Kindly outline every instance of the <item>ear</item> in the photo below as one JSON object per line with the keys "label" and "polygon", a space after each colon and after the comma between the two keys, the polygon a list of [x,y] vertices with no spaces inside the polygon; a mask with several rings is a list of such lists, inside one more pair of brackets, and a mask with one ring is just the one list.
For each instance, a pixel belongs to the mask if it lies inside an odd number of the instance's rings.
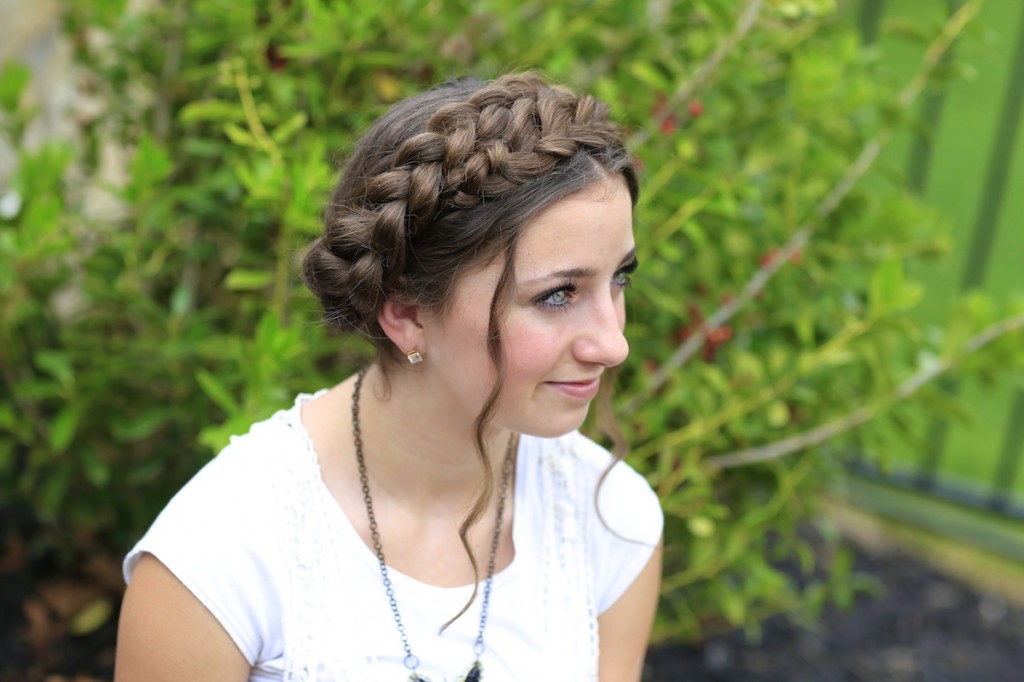
{"label": "ear", "polygon": [[420,320],[420,308],[416,305],[411,303],[391,300],[386,300],[376,317],[383,331],[403,355],[415,349],[423,351],[423,326]]}

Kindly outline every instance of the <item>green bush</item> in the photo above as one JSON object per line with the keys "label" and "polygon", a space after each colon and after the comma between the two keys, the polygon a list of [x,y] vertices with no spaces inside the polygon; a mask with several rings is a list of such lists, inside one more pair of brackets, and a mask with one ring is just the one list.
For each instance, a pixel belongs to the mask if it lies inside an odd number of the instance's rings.
{"label": "green bush", "polygon": [[[449,76],[532,68],[609,101],[629,133],[642,175],[642,198],[635,215],[641,268],[630,296],[631,357],[619,376],[618,412],[633,452],[630,460],[657,488],[667,513],[665,589],[657,636],[694,639],[722,627],[751,626],[780,609],[811,615],[827,600],[847,601],[857,584],[841,551],[831,557],[827,579],[812,578],[815,557],[796,529],[815,514],[816,492],[837,473],[834,452],[866,446],[877,453],[910,397],[950,411],[940,390],[904,381],[932,378],[970,354],[969,369],[980,374],[1024,369],[1019,330],[1023,305],[1004,311],[978,295],[964,302],[946,330],[921,329],[906,315],[923,293],[912,277],[917,263],[949,249],[943,219],[903,190],[901,178],[874,169],[857,185],[876,141],[913,122],[898,84],[828,0],[747,2],[745,15],[717,0],[671,4],[596,0],[578,5],[534,2],[259,2],[166,0],[134,14],[115,0],[70,3],[66,20],[88,94],[105,103],[100,115],[79,115],[79,139],[26,150],[20,141],[31,114],[18,100],[27,72],[9,64],[0,76],[3,133],[21,153],[0,214],[0,487],[4,506],[32,508],[42,527],[32,551],[74,562],[97,546],[123,552],[183,482],[234,434],[306,391],[334,383],[366,359],[371,349],[358,339],[329,337],[317,322],[315,301],[297,284],[296,261],[313,234],[337,165],[363,128],[390,103]],[[962,26],[956,23],[923,31],[921,53],[937,57]],[[795,558],[806,575],[797,581],[779,567]],[[108,164],[121,154],[129,159],[119,182]]]}

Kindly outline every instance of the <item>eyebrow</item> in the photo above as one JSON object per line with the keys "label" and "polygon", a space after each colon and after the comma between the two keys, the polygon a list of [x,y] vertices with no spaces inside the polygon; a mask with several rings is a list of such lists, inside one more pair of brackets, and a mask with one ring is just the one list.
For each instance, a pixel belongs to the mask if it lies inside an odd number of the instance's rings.
{"label": "eyebrow", "polygon": [[[597,272],[595,268],[571,268],[552,272],[546,275],[521,282],[522,286],[529,286],[556,279],[578,279],[596,276]],[[620,263],[618,270],[626,266],[636,259],[636,250],[634,246],[625,256]]]}

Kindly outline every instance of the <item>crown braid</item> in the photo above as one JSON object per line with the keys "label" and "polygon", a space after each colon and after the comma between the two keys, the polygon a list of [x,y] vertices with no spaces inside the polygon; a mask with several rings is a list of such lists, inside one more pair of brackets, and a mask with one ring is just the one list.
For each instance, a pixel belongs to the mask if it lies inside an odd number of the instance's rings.
{"label": "crown braid", "polygon": [[[386,298],[397,294],[438,303],[450,288],[431,297],[410,266],[410,247],[415,241],[426,251],[454,254],[455,246],[468,240],[442,227],[436,238],[451,244],[432,245],[431,233],[440,226],[468,225],[473,212],[488,208],[578,157],[588,157],[626,176],[635,198],[635,182],[616,126],[608,120],[607,106],[588,96],[578,96],[566,88],[549,85],[535,74],[514,74],[485,85],[460,80],[400,103],[373,127],[355,153],[325,215],[326,231],[309,250],[304,265],[304,279],[324,305],[326,321],[336,327],[359,329],[372,338],[382,338],[375,316]],[[494,239],[477,233],[461,258],[447,265],[450,272],[477,256]],[[439,268],[433,267],[425,273],[436,279]],[[540,201],[533,214],[553,201]]]}
{"label": "crown braid", "polygon": [[[401,355],[382,331],[377,316],[386,299],[410,302],[432,312],[442,312],[451,299],[458,273],[503,256],[503,268],[491,301],[486,345],[498,377],[474,422],[474,444],[482,466],[484,486],[459,528],[459,536],[477,579],[480,573],[468,540],[469,531],[485,512],[493,495],[492,466],[486,452],[485,433],[496,411],[504,380],[504,359],[499,322],[504,302],[514,280],[514,252],[523,228],[543,209],[610,176],[624,178],[634,204],[637,197],[636,176],[616,127],[607,119],[607,107],[595,100],[546,83],[534,74],[507,75],[489,84],[465,80],[452,81],[397,104],[372,126],[353,152],[325,213],[325,232],[309,249],[303,264],[304,281],[323,303],[326,322],[341,329],[358,329],[378,345],[380,361],[401,362]],[[453,620],[465,613],[477,595],[473,594]],[[379,362],[386,378],[388,364]]]}

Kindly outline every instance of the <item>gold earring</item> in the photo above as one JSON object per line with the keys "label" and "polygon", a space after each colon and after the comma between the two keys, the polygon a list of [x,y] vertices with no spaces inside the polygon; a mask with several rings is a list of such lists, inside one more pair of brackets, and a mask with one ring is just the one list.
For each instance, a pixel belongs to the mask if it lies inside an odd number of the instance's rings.
{"label": "gold earring", "polygon": [[409,363],[413,365],[421,363],[423,360],[423,356],[418,350],[414,349],[405,354]]}

